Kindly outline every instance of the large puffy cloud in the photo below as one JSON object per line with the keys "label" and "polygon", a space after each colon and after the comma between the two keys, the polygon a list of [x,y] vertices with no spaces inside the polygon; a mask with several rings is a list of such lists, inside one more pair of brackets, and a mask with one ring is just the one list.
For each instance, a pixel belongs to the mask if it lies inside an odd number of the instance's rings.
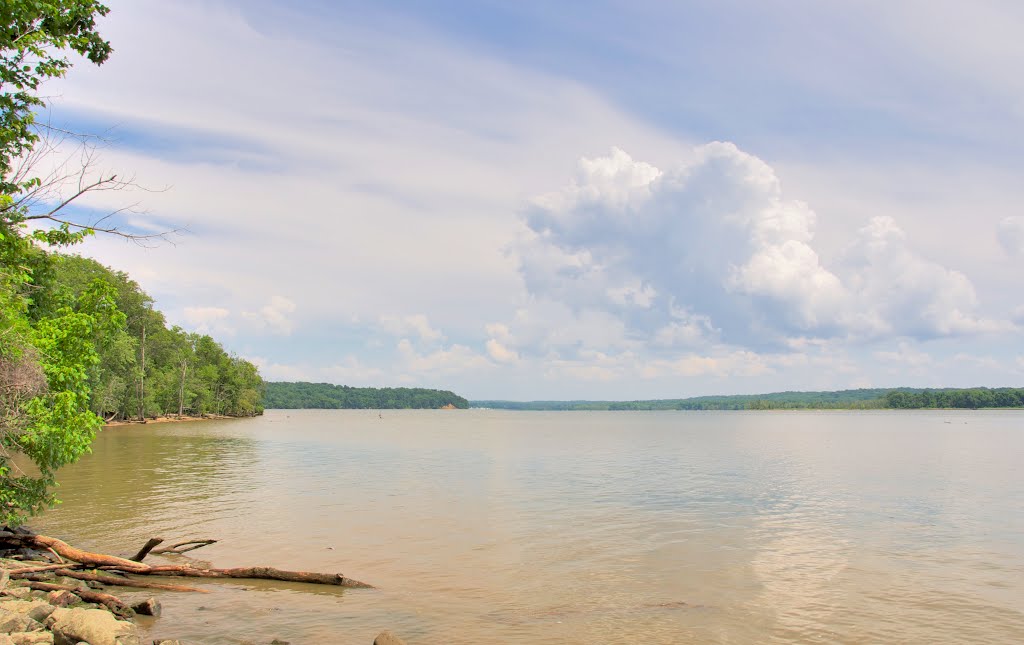
{"label": "large puffy cloud", "polygon": [[891,217],[874,217],[860,230],[858,238],[847,254],[851,270],[850,282],[856,292],[852,304],[855,310],[854,319],[863,329],[876,335],[897,335],[925,338],[1007,329],[1009,324],[981,318],[976,315],[977,299],[973,285],[964,274],[918,256],[907,243],[906,235]]}
{"label": "large puffy cloud", "polygon": [[816,339],[905,337],[928,338],[1002,329],[1008,326],[978,317],[976,292],[965,275],[917,255],[896,223],[889,217],[871,218],[834,266],[828,267],[814,247],[815,214],[807,204],[784,196],[779,179],[768,164],[728,143],[716,142],[697,148],[690,163],[665,171],[614,148],[609,156],[583,160],[573,181],[561,191],[536,199],[523,214],[527,230],[514,248],[531,298],[505,330],[502,347],[536,354],[609,349],[675,356],[688,347],[716,348],[711,354],[734,356],[734,347],[774,351]]}

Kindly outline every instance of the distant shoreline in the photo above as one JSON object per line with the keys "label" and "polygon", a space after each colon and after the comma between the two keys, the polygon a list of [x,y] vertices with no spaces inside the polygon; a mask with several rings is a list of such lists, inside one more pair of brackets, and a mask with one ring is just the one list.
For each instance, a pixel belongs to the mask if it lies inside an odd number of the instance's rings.
{"label": "distant shoreline", "polygon": [[978,387],[972,388],[902,388],[871,388],[831,391],[792,391],[745,395],[724,395],[669,399],[603,401],[589,400],[544,400],[536,401],[470,400],[470,407],[493,409],[528,410],[600,410],[615,411],[638,410],[778,410],[805,409],[817,410],[916,409],[1024,409],[1024,388],[1001,387],[997,388]]}

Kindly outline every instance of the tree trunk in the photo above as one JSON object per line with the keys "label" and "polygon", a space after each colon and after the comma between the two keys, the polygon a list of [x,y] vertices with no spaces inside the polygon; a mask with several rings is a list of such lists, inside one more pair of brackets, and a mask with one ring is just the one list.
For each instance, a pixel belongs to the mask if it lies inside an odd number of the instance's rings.
{"label": "tree trunk", "polygon": [[140,376],[139,399],[139,409],[138,416],[140,422],[145,422],[144,410],[145,402],[145,355],[146,333],[145,322],[142,325],[141,350],[141,365]]}
{"label": "tree trunk", "polygon": [[184,389],[187,367],[187,361],[182,360],[181,365],[182,369],[179,387],[179,408],[178,413],[179,419],[183,414]]}

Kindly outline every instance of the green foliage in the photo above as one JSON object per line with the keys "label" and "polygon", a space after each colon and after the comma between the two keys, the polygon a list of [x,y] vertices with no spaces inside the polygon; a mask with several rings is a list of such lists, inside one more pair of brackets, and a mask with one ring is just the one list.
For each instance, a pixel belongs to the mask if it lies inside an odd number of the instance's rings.
{"label": "green foliage", "polygon": [[[66,222],[51,216],[71,200],[30,212],[50,187],[31,174],[33,155],[40,138],[35,112],[46,106],[40,92],[46,80],[63,76],[72,64],[68,56],[75,53],[98,65],[107,60],[112,46],[98,34],[95,21],[110,11],[98,0],[4,0],[0,5],[0,523],[15,525],[54,501],[55,471],[86,453],[104,416],[125,417],[137,410],[144,415],[187,410],[194,413],[259,414],[262,382],[253,365],[225,353],[213,339],[166,328],[162,314],[152,309],[152,300],[129,278],[89,260],[58,255],[53,249],[77,243],[95,232],[90,226]],[[28,220],[48,220],[57,226],[29,231]],[[117,185],[112,177],[87,186]],[[145,379],[156,385],[144,390]],[[141,360],[147,348],[153,355]],[[194,349],[203,346],[202,356]]]}
{"label": "green foliage", "polygon": [[38,179],[12,176],[12,161],[31,150],[39,137],[34,130],[35,110],[44,106],[44,101],[38,94],[41,84],[48,79],[63,76],[72,65],[65,52],[74,52],[97,64],[105,63],[112,50],[110,44],[101,37],[96,29],[96,19],[107,14],[110,9],[95,0],[4,0],[0,7],[0,105],[0,191],[7,199],[0,203],[0,211],[5,212],[11,207],[13,195],[38,185]]}
{"label": "green foliage", "polygon": [[267,408],[295,409],[436,409],[450,405],[463,410],[470,405],[467,400],[449,391],[417,388],[360,388],[322,383],[294,382],[268,382],[266,387],[265,404]]}
{"label": "green foliage", "polygon": [[[45,317],[56,308],[70,302],[85,303],[94,308],[113,307],[124,314],[124,324],[119,328],[107,328],[98,339],[98,360],[88,372],[91,390],[90,407],[95,413],[111,420],[137,418],[141,409],[144,417],[182,414],[196,416],[207,415],[250,416],[262,413],[263,382],[255,366],[226,352],[221,345],[209,336],[187,332],[178,327],[168,327],[163,315],[154,309],[152,299],[127,274],[110,269],[93,260],[71,255],[53,255],[44,293],[37,297],[29,311],[29,317]],[[98,299],[95,285],[103,285],[104,299]]]}
{"label": "green foliage", "polygon": [[967,389],[925,389],[921,390],[907,389],[892,390],[884,396],[886,407],[898,409],[947,408],[976,409],[987,408],[1017,408],[1024,407],[1024,388],[971,388]]}

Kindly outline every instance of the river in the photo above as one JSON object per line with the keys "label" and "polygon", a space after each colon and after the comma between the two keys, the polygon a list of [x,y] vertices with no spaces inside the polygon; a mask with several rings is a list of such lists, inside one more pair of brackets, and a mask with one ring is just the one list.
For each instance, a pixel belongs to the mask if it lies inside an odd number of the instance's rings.
{"label": "river", "polygon": [[111,428],[99,434],[92,454],[60,473],[62,504],[33,522],[33,528],[94,551],[131,554],[150,537],[220,539],[193,555],[220,567],[254,565],[342,574],[375,585],[374,590],[349,590],[281,583],[197,581],[212,594],[158,593],[164,616],[142,623],[148,637],[175,637],[209,643],[369,644],[386,627],[415,645],[425,643],[1024,643],[1024,411],[569,412],[443,411],[269,411],[262,418]]}

